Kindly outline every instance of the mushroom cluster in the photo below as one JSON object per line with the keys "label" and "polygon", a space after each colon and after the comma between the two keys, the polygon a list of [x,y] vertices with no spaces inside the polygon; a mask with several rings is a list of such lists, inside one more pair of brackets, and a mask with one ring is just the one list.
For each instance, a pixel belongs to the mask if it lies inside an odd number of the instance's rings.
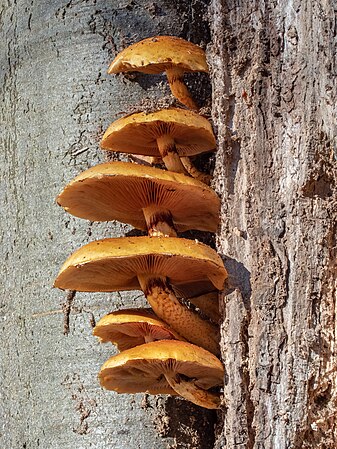
{"label": "mushroom cluster", "polygon": [[172,92],[180,102],[191,109],[169,108],[150,113],[131,114],[112,123],[103,136],[100,147],[105,150],[162,158],[167,170],[126,162],[112,162],[100,164],[85,171],[72,180],[58,196],[57,203],[72,215],[92,221],[104,221],[117,220],[147,232],[148,236],[111,238],[92,242],[78,249],[64,262],[54,284],[57,288],[88,292],[110,292],[124,290],[142,290],[152,309],[128,309],[116,311],[101,318],[93,332],[103,342],[112,342],[121,351],[103,365],[99,376],[102,387],[122,393],[177,394],[205,408],[219,408],[221,403],[219,389],[223,383],[224,370],[219,358],[219,341],[217,292],[222,289],[227,276],[222,260],[212,248],[195,240],[179,238],[178,233],[188,230],[215,231],[219,221],[219,198],[204,181],[208,178],[193,167],[189,157],[215,148],[215,139],[210,123],[196,112],[197,106],[182,80],[183,74],[189,71],[208,71],[204,52],[201,48],[182,39],[170,36],[159,36],[141,41],[122,51],[110,65],[109,74],[137,70],[146,73],[166,72]]}

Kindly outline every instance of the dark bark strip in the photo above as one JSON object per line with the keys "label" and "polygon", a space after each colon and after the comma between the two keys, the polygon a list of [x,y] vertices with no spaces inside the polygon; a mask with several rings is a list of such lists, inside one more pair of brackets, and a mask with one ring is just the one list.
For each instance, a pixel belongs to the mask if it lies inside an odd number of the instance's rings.
{"label": "dark bark strip", "polygon": [[62,309],[64,317],[63,324],[63,333],[64,335],[68,335],[70,331],[70,315],[73,302],[74,299],[77,292],[73,290],[69,290],[67,294],[64,302],[62,305]]}
{"label": "dark bark strip", "polygon": [[[308,1],[271,1],[241,2],[234,0],[213,0],[211,13],[212,41],[209,58],[213,77],[213,118],[217,128],[219,145],[215,171],[216,187],[222,199],[222,226],[218,236],[218,250],[230,257],[226,262],[236,291],[223,300],[224,316],[222,350],[227,372],[225,391],[229,405],[216,447],[245,448],[334,448],[337,435],[335,417],[337,412],[336,359],[336,320],[335,247],[336,173],[334,169],[336,154],[334,146],[336,90],[334,84],[336,53],[333,43],[336,32],[332,4]],[[247,271],[252,293],[247,296],[247,277],[242,267]]]}

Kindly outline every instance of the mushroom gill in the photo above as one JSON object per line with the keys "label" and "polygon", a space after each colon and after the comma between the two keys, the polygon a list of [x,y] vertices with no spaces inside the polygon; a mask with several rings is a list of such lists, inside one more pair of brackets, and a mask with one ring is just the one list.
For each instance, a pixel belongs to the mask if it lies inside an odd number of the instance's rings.
{"label": "mushroom gill", "polygon": [[175,290],[181,292],[186,298],[222,288],[227,275],[221,259],[213,249],[199,242],[172,237],[162,238],[138,237],[107,239],[89,243],[70,256],[61,269],[54,285],[59,288],[83,291],[96,291],[143,290],[150,304],[156,315],[170,326],[185,339],[203,347],[216,354],[219,354],[219,333],[217,327],[202,319],[198,314],[187,308],[178,300]]}
{"label": "mushroom gill", "polygon": [[174,392],[197,405],[210,409],[217,409],[221,407],[221,399],[220,394],[209,390],[223,386],[224,369],[219,359],[209,352],[199,347],[189,343],[180,341],[163,340],[145,344],[122,352],[106,361],[102,367],[99,375],[101,386],[109,390],[113,390],[119,393],[131,393],[146,392],[151,394],[166,393],[170,394]]}

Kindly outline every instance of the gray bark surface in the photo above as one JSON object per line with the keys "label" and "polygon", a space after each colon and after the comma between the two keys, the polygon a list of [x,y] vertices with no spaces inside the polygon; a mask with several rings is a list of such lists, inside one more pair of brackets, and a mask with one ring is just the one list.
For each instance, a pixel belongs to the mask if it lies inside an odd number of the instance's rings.
{"label": "gray bark surface", "polygon": [[[1,115],[2,139],[0,160],[1,180],[1,287],[0,310],[2,347],[1,351],[0,446],[7,449],[166,448],[170,444],[176,447],[210,447],[215,432],[208,430],[215,415],[203,413],[179,399],[147,398],[143,395],[120,395],[104,391],[99,387],[97,376],[100,367],[114,352],[112,345],[100,345],[92,335],[93,322],[113,309],[145,305],[144,297],[138,292],[131,294],[77,294],[66,303],[66,293],[52,289],[53,281],[62,263],[75,249],[92,240],[112,236],[121,236],[130,231],[130,227],[117,223],[89,223],[66,214],[55,202],[55,198],[66,183],[83,170],[106,159],[98,147],[100,137],[111,121],[139,106],[146,97],[154,102],[170,93],[164,77],[137,76],[133,79],[106,76],[108,65],[117,51],[140,39],[157,34],[170,34],[183,36],[200,43],[199,34],[204,35],[205,24],[201,16],[197,28],[190,31],[190,25],[200,12],[201,6],[190,2],[102,1],[52,0],[48,1],[3,1],[0,7],[1,35],[1,70],[2,100]],[[64,320],[63,308],[70,310],[68,335],[63,333],[68,327]]]}
{"label": "gray bark surface", "polygon": [[251,2],[213,0],[212,5],[212,43],[209,56],[213,83],[213,119],[218,131],[219,145],[214,176],[216,188],[222,199],[222,222],[217,241],[218,251],[222,254],[231,276],[231,292],[223,298],[222,353],[226,369],[225,394],[228,407],[220,427],[216,447],[266,449],[335,448],[337,439],[336,330],[336,76],[336,36],[335,13],[332,2],[274,0]]}

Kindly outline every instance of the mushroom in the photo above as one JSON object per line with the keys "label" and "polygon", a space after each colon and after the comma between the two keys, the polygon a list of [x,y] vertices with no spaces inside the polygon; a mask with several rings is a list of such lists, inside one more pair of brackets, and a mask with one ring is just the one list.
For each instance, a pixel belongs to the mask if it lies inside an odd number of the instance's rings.
{"label": "mushroom", "polygon": [[180,158],[182,163],[182,164],[189,175],[203,183],[207,185],[210,185],[212,178],[212,176],[206,173],[204,173],[198,170],[192,162],[190,158],[185,156]]}
{"label": "mushroom", "polygon": [[108,74],[115,74],[123,72],[137,71],[149,74],[157,74],[165,72],[173,95],[183,104],[189,108],[197,110],[198,107],[192,98],[186,86],[183,81],[183,75],[187,72],[208,72],[208,67],[204,50],[192,43],[180,38],[172,36],[158,36],[145,39],[128,47],[118,54],[108,69]]}
{"label": "mushroom", "polygon": [[57,202],[68,212],[76,216],[93,221],[103,221],[116,220],[133,225],[136,229],[148,230],[150,236],[175,236],[177,231],[181,232],[192,229],[215,232],[218,224],[220,203],[219,199],[214,191],[200,182],[187,176],[155,168],[124,162],[112,162],[98,165],[82,173],[69,183],[58,197]]}
{"label": "mushroom", "polygon": [[[181,161],[187,173],[191,176],[206,184],[206,185],[210,185],[212,179],[211,175],[199,171],[191,161],[190,157],[180,157]],[[158,165],[162,164],[162,159],[157,157],[137,155],[130,154],[129,156],[131,160],[140,164],[148,166],[154,165]]]}
{"label": "mushroom", "polygon": [[222,290],[227,274],[220,257],[213,249],[199,242],[174,237],[160,238],[153,238],[147,237],[125,237],[94,241],[84,246],[71,255],[63,265],[53,286],[63,289],[92,292],[97,291],[142,290],[156,315],[170,326],[185,339],[205,348],[214,353],[219,354],[219,336],[218,329],[210,323],[204,320],[197,314],[180,303],[177,296],[191,297],[211,291],[215,289]]}
{"label": "mushroom", "polygon": [[188,174],[179,157],[189,156],[213,150],[215,149],[216,143],[212,128],[208,120],[192,111],[175,108],[169,108],[147,114],[143,112],[129,115],[121,118],[111,124],[105,133],[101,142],[102,149],[127,153],[147,155],[148,156],[162,157],[167,169],[176,172]]}
{"label": "mushroom", "polygon": [[209,293],[199,296],[188,298],[188,301],[196,307],[206,316],[216,323],[220,321],[221,317],[219,309],[219,291],[214,291]]}
{"label": "mushroom", "polygon": [[146,343],[159,340],[182,340],[182,337],[178,334],[165,323],[157,318],[151,309],[125,309],[110,313],[101,318],[93,330],[93,334],[98,337],[102,343],[111,342],[117,346],[120,351],[124,350]]}
{"label": "mushroom", "polygon": [[106,361],[100,371],[99,376],[101,386],[109,390],[113,390],[119,393],[133,393],[146,392],[152,394],[178,394],[197,405],[210,409],[218,409],[221,405],[220,395],[207,390],[223,385],[224,369],[219,359],[209,352],[201,348],[186,342],[166,340],[144,344],[122,352]]}

